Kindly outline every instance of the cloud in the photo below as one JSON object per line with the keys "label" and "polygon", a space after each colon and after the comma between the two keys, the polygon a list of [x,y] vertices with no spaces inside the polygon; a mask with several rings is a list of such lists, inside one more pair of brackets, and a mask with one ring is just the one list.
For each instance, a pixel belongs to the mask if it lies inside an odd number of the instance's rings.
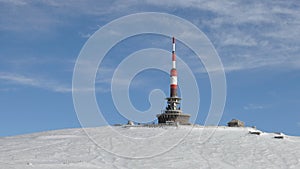
{"label": "cloud", "polygon": [[94,91],[102,93],[106,93],[107,92],[111,89],[101,85],[100,86],[98,85],[94,88],[73,88],[71,84],[68,85],[56,82],[57,81],[52,81],[34,77],[30,77],[18,74],[6,73],[0,72],[0,83],[9,85],[10,86],[5,88],[5,87],[0,89],[0,91],[7,91],[18,90],[19,86],[27,86],[48,90],[60,93],[70,93],[74,91],[79,92],[87,92]]}
{"label": "cloud", "polygon": [[[251,1],[247,2],[243,1],[214,1],[198,0],[176,1],[170,0],[164,1],[156,0],[152,0],[147,2],[153,5],[166,7],[166,9],[189,10],[196,15],[186,14],[185,18],[187,18],[205,32],[215,46],[223,62],[225,71],[227,72],[266,67],[281,69],[299,68],[298,64],[300,48],[300,21],[300,5],[295,1],[284,2],[278,1]],[[198,72],[205,72],[204,68],[199,68]]]}
{"label": "cloud", "polygon": [[245,46],[249,47],[252,46],[256,46],[258,44],[256,40],[252,37],[248,35],[238,34],[237,34],[233,33],[235,34],[230,34],[224,37],[224,41],[223,41],[222,45],[228,46],[228,45]]}
{"label": "cloud", "polygon": [[[226,71],[250,69],[269,66],[280,68],[286,68],[297,67],[298,56],[300,41],[299,42],[300,34],[300,18],[299,5],[297,5],[295,1],[289,1],[289,3],[283,3],[276,1],[261,2],[253,1],[246,3],[242,1],[227,2],[213,1],[206,3],[197,3],[192,0],[185,3],[176,1],[170,4],[178,7],[182,5],[187,7],[196,8],[201,11],[206,10],[216,14],[206,18],[207,12],[203,13],[204,17],[200,15],[197,24],[200,28],[208,26],[209,31],[208,36],[216,47],[223,61]],[[168,2],[162,1],[154,1],[161,4]]]}
{"label": "cloud", "polygon": [[24,0],[0,0],[0,3],[9,3],[19,6],[25,5],[28,3]]}
{"label": "cloud", "polygon": [[[289,65],[287,64],[292,65],[296,70],[297,66],[300,66],[300,61],[298,62],[291,61],[291,63],[287,63],[287,58],[285,57],[280,57],[274,56],[273,58],[271,57],[266,57],[252,56],[249,54],[239,54],[235,55],[233,54],[232,56],[228,56],[224,57],[224,56],[220,56],[222,61],[223,67],[217,67],[210,69],[213,72],[219,72],[224,70],[227,73],[244,70],[248,70],[262,68],[262,67],[267,68],[272,68],[280,66]],[[207,74],[207,71],[204,66],[200,66],[193,63],[197,63],[196,62],[194,58],[188,60],[188,62],[192,62],[188,64],[190,64],[192,69],[194,73],[198,73],[202,74],[203,73]],[[218,54],[222,55],[222,53]]]}
{"label": "cloud", "polygon": [[26,32],[30,31],[37,32],[35,31],[43,32],[47,31],[48,32],[52,31],[54,27],[60,24],[64,23],[60,21],[58,17],[54,17],[49,11],[45,10],[33,1],[11,0],[3,0],[1,1],[0,2],[0,30],[18,32]]}
{"label": "cloud", "polygon": [[[72,90],[72,88],[68,87],[65,85],[59,84],[56,82],[49,81],[42,79],[34,78],[21,75],[17,74],[7,73],[2,73],[4,72],[0,73],[0,82],[1,80],[4,85],[5,83],[7,84],[22,85],[36,87],[49,90],[56,92],[63,93],[71,92]],[[8,90],[7,88],[6,90]]]}
{"label": "cloud", "polygon": [[114,18],[119,17],[123,15],[128,14],[132,11],[130,6],[138,4],[139,1],[132,0],[128,1],[114,0],[116,1],[102,1],[92,0],[84,1],[80,0],[76,1],[68,0],[60,1],[62,0],[43,0],[37,1],[27,0],[29,1],[21,0],[0,0],[0,30],[19,32],[26,32],[30,31],[37,32],[49,32],[54,31],[58,28],[65,26],[71,25],[75,25],[82,21],[82,18],[88,18],[87,21],[97,21],[101,20],[107,22]]}
{"label": "cloud", "polygon": [[269,107],[265,105],[250,104],[247,105],[242,108],[245,110],[259,110],[264,109]]}
{"label": "cloud", "polygon": [[80,37],[84,38],[88,38],[87,39],[91,37],[92,34],[88,33],[83,33],[79,32]]}
{"label": "cloud", "polygon": [[[151,11],[165,12],[182,17],[190,21],[200,28],[211,40],[215,46],[223,62],[226,73],[227,72],[258,68],[267,66],[288,69],[293,68],[299,69],[300,35],[300,7],[298,1],[290,1],[286,2],[276,1],[252,1],[246,2],[241,0],[235,1],[185,0],[187,1],[173,0],[149,0],[144,3],[136,0],[124,1],[119,0],[109,1],[65,1],[55,0],[51,1],[43,0],[39,1],[7,0],[0,0],[0,4],[4,4],[0,8],[0,30],[19,31],[53,31],[56,27],[81,23],[83,17],[88,27],[94,31],[86,30],[78,30],[78,36],[85,38],[91,37],[91,33],[85,32],[93,32],[99,27],[95,25],[103,25],[116,18],[136,12]],[[185,36],[192,36],[185,32]]]}

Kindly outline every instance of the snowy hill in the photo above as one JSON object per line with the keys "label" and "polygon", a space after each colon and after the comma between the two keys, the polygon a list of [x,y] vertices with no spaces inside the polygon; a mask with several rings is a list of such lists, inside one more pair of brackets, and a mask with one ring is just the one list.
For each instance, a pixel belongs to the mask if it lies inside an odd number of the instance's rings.
{"label": "snowy hill", "polygon": [[6,137],[0,138],[0,169],[81,169],[112,168],[218,168],[222,169],[227,168],[263,168],[300,168],[300,137],[284,136],[284,139],[275,139],[275,133],[249,134],[249,131],[261,132],[250,128],[208,127],[205,128],[200,126],[158,127],[126,127],[118,126],[112,127],[108,126],[104,127],[85,129],[92,139],[89,139],[83,129],[73,129],[61,130],[10,137]]}

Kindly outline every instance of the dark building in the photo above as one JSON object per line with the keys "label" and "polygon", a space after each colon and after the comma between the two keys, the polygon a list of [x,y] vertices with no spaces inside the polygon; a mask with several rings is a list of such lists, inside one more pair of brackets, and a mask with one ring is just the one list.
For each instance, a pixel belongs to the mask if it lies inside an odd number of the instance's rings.
{"label": "dark building", "polygon": [[244,127],[245,125],[243,124],[245,123],[241,121],[236,119],[232,119],[231,121],[227,123],[229,127]]}

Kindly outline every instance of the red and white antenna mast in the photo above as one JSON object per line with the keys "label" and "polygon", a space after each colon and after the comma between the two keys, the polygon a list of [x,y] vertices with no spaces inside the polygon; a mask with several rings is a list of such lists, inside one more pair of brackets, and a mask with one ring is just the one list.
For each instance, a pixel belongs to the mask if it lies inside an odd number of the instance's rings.
{"label": "red and white antenna mast", "polygon": [[190,115],[188,114],[183,114],[182,111],[179,106],[181,98],[178,97],[177,92],[177,87],[178,89],[177,82],[177,77],[176,62],[175,43],[175,39],[173,36],[172,41],[172,68],[170,72],[170,97],[166,98],[167,102],[167,106],[163,113],[157,115],[158,121],[158,123],[163,124],[165,124],[171,122],[182,124],[190,124],[189,121]]}
{"label": "red and white antenna mast", "polygon": [[175,44],[175,39],[173,36],[172,41],[172,68],[170,72],[170,97],[177,97],[177,78],[176,61]]}

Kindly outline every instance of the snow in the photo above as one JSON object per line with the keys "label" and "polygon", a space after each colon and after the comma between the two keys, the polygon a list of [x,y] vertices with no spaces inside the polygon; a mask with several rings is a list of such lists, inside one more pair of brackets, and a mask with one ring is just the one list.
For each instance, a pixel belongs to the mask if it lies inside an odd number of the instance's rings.
{"label": "snow", "polygon": [[[300,168],[300,138],[296,137],[283,135],[284,139],[279,139],[273,138],[279,133],[266,133],[250,128],[210,127],[194,126],[180,126],[176,127],[172,126],[159,127],[113,126],[95,128],[59,130],[18,136],[0,138],[0,169],[93,169],[106,168],[161,168],[223,168],[251,168],[263,169],[270,168],[274,169],[278,168]],[[249,132],[257,131],[262,133],[259,135],[251,134]]]}

